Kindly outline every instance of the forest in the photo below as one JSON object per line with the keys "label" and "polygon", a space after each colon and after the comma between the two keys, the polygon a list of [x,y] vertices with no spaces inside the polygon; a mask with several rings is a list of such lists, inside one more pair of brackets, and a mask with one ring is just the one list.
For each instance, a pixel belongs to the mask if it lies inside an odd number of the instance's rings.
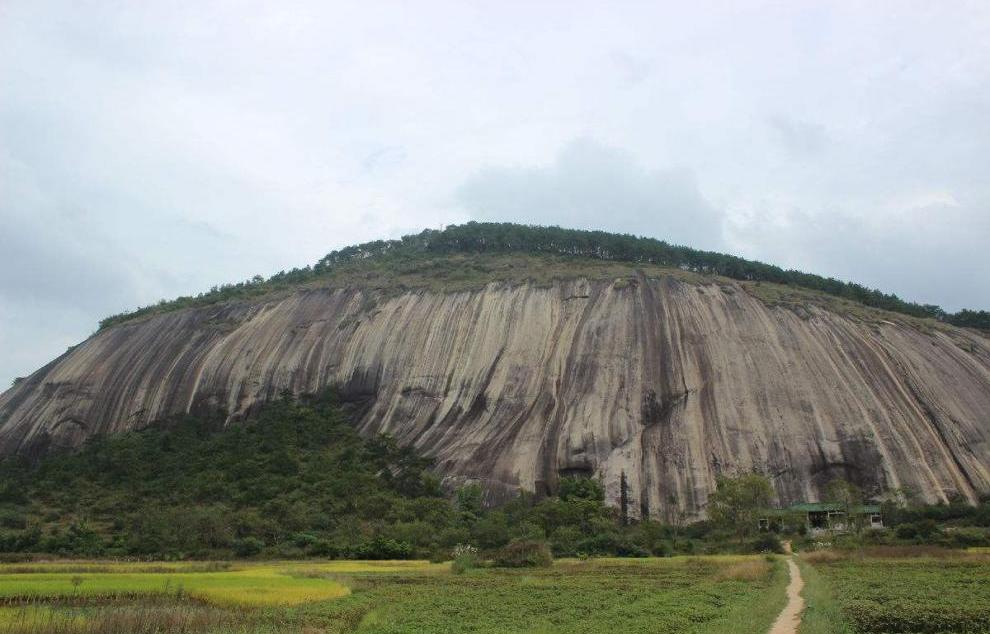
{"label": "forest", "polygon": [[99,323],[102,329],[142,315],[242,298],[247,298],[317,280],[338,268],[371,259],[393,261],[461,253],[528,253],[656,265],[739,280],[775,283],[809,289],[881,309],[923,318],[930,318],[962,327],[990,330],[990,311],[964,309],[952,314],[935,305],[910,302],[892,294],[858,284],[801,272],[734,256],[673,245],[661,240],[614,233],[503,223],[471,223],[452,225],[440,230],[427,230],[395,240],[379,240],[332,251],[313,266],[282,271],[266,279],[260,275],[243,282],[218,286],[197,296],[186,296],[105,318]]}
{"label": "forest", "polygon": [[[273,558],[412,559],[450,560],[465,546],[491,556],[518,543],[544,544],[554,556],[648,556],[775,551],[781,547],[776,535],[758,532],[757,515],[772,504],[773,492],[768,479],[756,473],[722,478],[710,499],[710,520],[664,524],[632,518],[628,507],[607,505],[601,482],[593,478],[563,478],[551,496],[540,496],[524,491],[502,505],[485,504],[482,488],[472,483],[455,489],[442,487],[431,460],[385,436],[359,437],[332,393],[295,400],[286,394],[240,425],[224,427],[221,419],[184,416],[141,430],[94,438],[78,452],[47,455],[41,458],[9,457],[0,462],[0,551],[7,559],[19,553],[79,557],[184,559]],[[930,543],[953,548],[990,545],[985,527],[990,525],[990,502],[973,507],[962,501],[948,506],[888,505],[884,515],[895,530],[848,536],[876,543]],[[800,532],[791,537],[796,545],[806,539]]]}

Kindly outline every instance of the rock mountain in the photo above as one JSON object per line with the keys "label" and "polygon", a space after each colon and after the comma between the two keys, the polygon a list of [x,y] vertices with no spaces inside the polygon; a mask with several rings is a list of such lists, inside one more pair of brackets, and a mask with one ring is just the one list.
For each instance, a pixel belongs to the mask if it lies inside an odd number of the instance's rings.
{"label": "rock mountain", "polygon": [[352,408],[362,433],[386,432],[436,458],[438,471],[451,483],[479,480],[494,499],[520,489],[552,491],[561,475],[581,474],[603,478],[609,497],[616,502],[623,473],[638,512],[670,520],[700,517],[718,475],[754,471],[769,475],[782,503],[818,499],[828,481],[840,476],[857,483],[873,496],[905,489],[932,503],[958,496],[971,500],[990,493],[990,342],[984,333],[875,309],[805,289],[697,273],[651,264],[578,259],[558,255],[462,254],[411,260],[393,267],[386,258],[339,267],[332,273],[246,297],[189,303],[188,307],[153,311],[106,327],[0,395],[0,453],[36,453],[53,448],[75,448],[93,435],[134,429],[178,413],[223,413],[231,425],[282,392],[313,393],[332,386]]}

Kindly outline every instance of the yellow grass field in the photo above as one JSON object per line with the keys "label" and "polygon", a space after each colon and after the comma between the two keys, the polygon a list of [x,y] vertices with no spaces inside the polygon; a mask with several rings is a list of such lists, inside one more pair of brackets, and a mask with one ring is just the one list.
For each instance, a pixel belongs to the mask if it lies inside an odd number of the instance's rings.
{"label": "yellow grass field", "polygon": [[597,632],[608,626],[624,632],[731,632],[762,634],[781,607],[786,574],[777,559],[757,556],[708,556],[671,558],[559,560],[550,568],[531,569],[478,568],[457,576],[448,563],[436,564],[423,561],[331,561],[143,563],[139,562],[65,561],[0,564],[0,634],[100,634],[170,632],[233,634],[288,632],[309,633],[365,632],[381,634],[428,631],[463,632]]}

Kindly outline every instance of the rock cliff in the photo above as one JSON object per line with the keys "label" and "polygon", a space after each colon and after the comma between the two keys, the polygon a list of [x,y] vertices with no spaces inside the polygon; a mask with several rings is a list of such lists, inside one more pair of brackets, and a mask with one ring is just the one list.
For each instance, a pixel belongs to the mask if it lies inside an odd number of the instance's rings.
{"label": "rock cliff", "polygon": [[224,412],[231,424],[283,390],[309,394],[333,385],[355,408],[362,433],[386,432],[436,458],[439,472],[452,481],[479,480],[494,498],[519,489],[552,490],[561,474],[586,474],[602,477],[611,500],[618,500],[620,474],[625,473],[637,511],[669,519],[702,516],[717,474],[755,470],[769,475],[782,502],[817,498],[830,479],[844,476],[872,494],[905,488],[932,502],[959,495],[972,500],[990,492],[990,341],[976,332],[902,319],[875,310],[868,317],[816,305],[773,305],[742,283],[713,278],[697,281],[675,274],[633,273],[627,277],[560,280],[545,284],[492,282],[475,289],[441,292],[423,289],[388,292],[355,286],[303,288],[280,296],[168,312],[106,328],[0,395],[0,453],[28,453],[78,445],[92,435],[136,428],[180,412]]}

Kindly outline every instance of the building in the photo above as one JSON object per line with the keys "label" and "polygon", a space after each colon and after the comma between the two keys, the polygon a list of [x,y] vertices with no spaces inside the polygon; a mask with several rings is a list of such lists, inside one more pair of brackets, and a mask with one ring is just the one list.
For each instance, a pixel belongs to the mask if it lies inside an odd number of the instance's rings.
{"label": "building", "polygon": [[[759,530],[764,531],[797,528],[796,524],[803,523],[806,529],[812,532],[827,531],[843,532],[850,529],[850,523],[845,509],[841,504],[822,502],[812,503],[806,502],[792,505],[786,509],[770,509],[759,517]],[[851,506],[850,512],[858,521],[859,527],[867,529],[883,529],[882,515],[880,505],[868,505]]]}

